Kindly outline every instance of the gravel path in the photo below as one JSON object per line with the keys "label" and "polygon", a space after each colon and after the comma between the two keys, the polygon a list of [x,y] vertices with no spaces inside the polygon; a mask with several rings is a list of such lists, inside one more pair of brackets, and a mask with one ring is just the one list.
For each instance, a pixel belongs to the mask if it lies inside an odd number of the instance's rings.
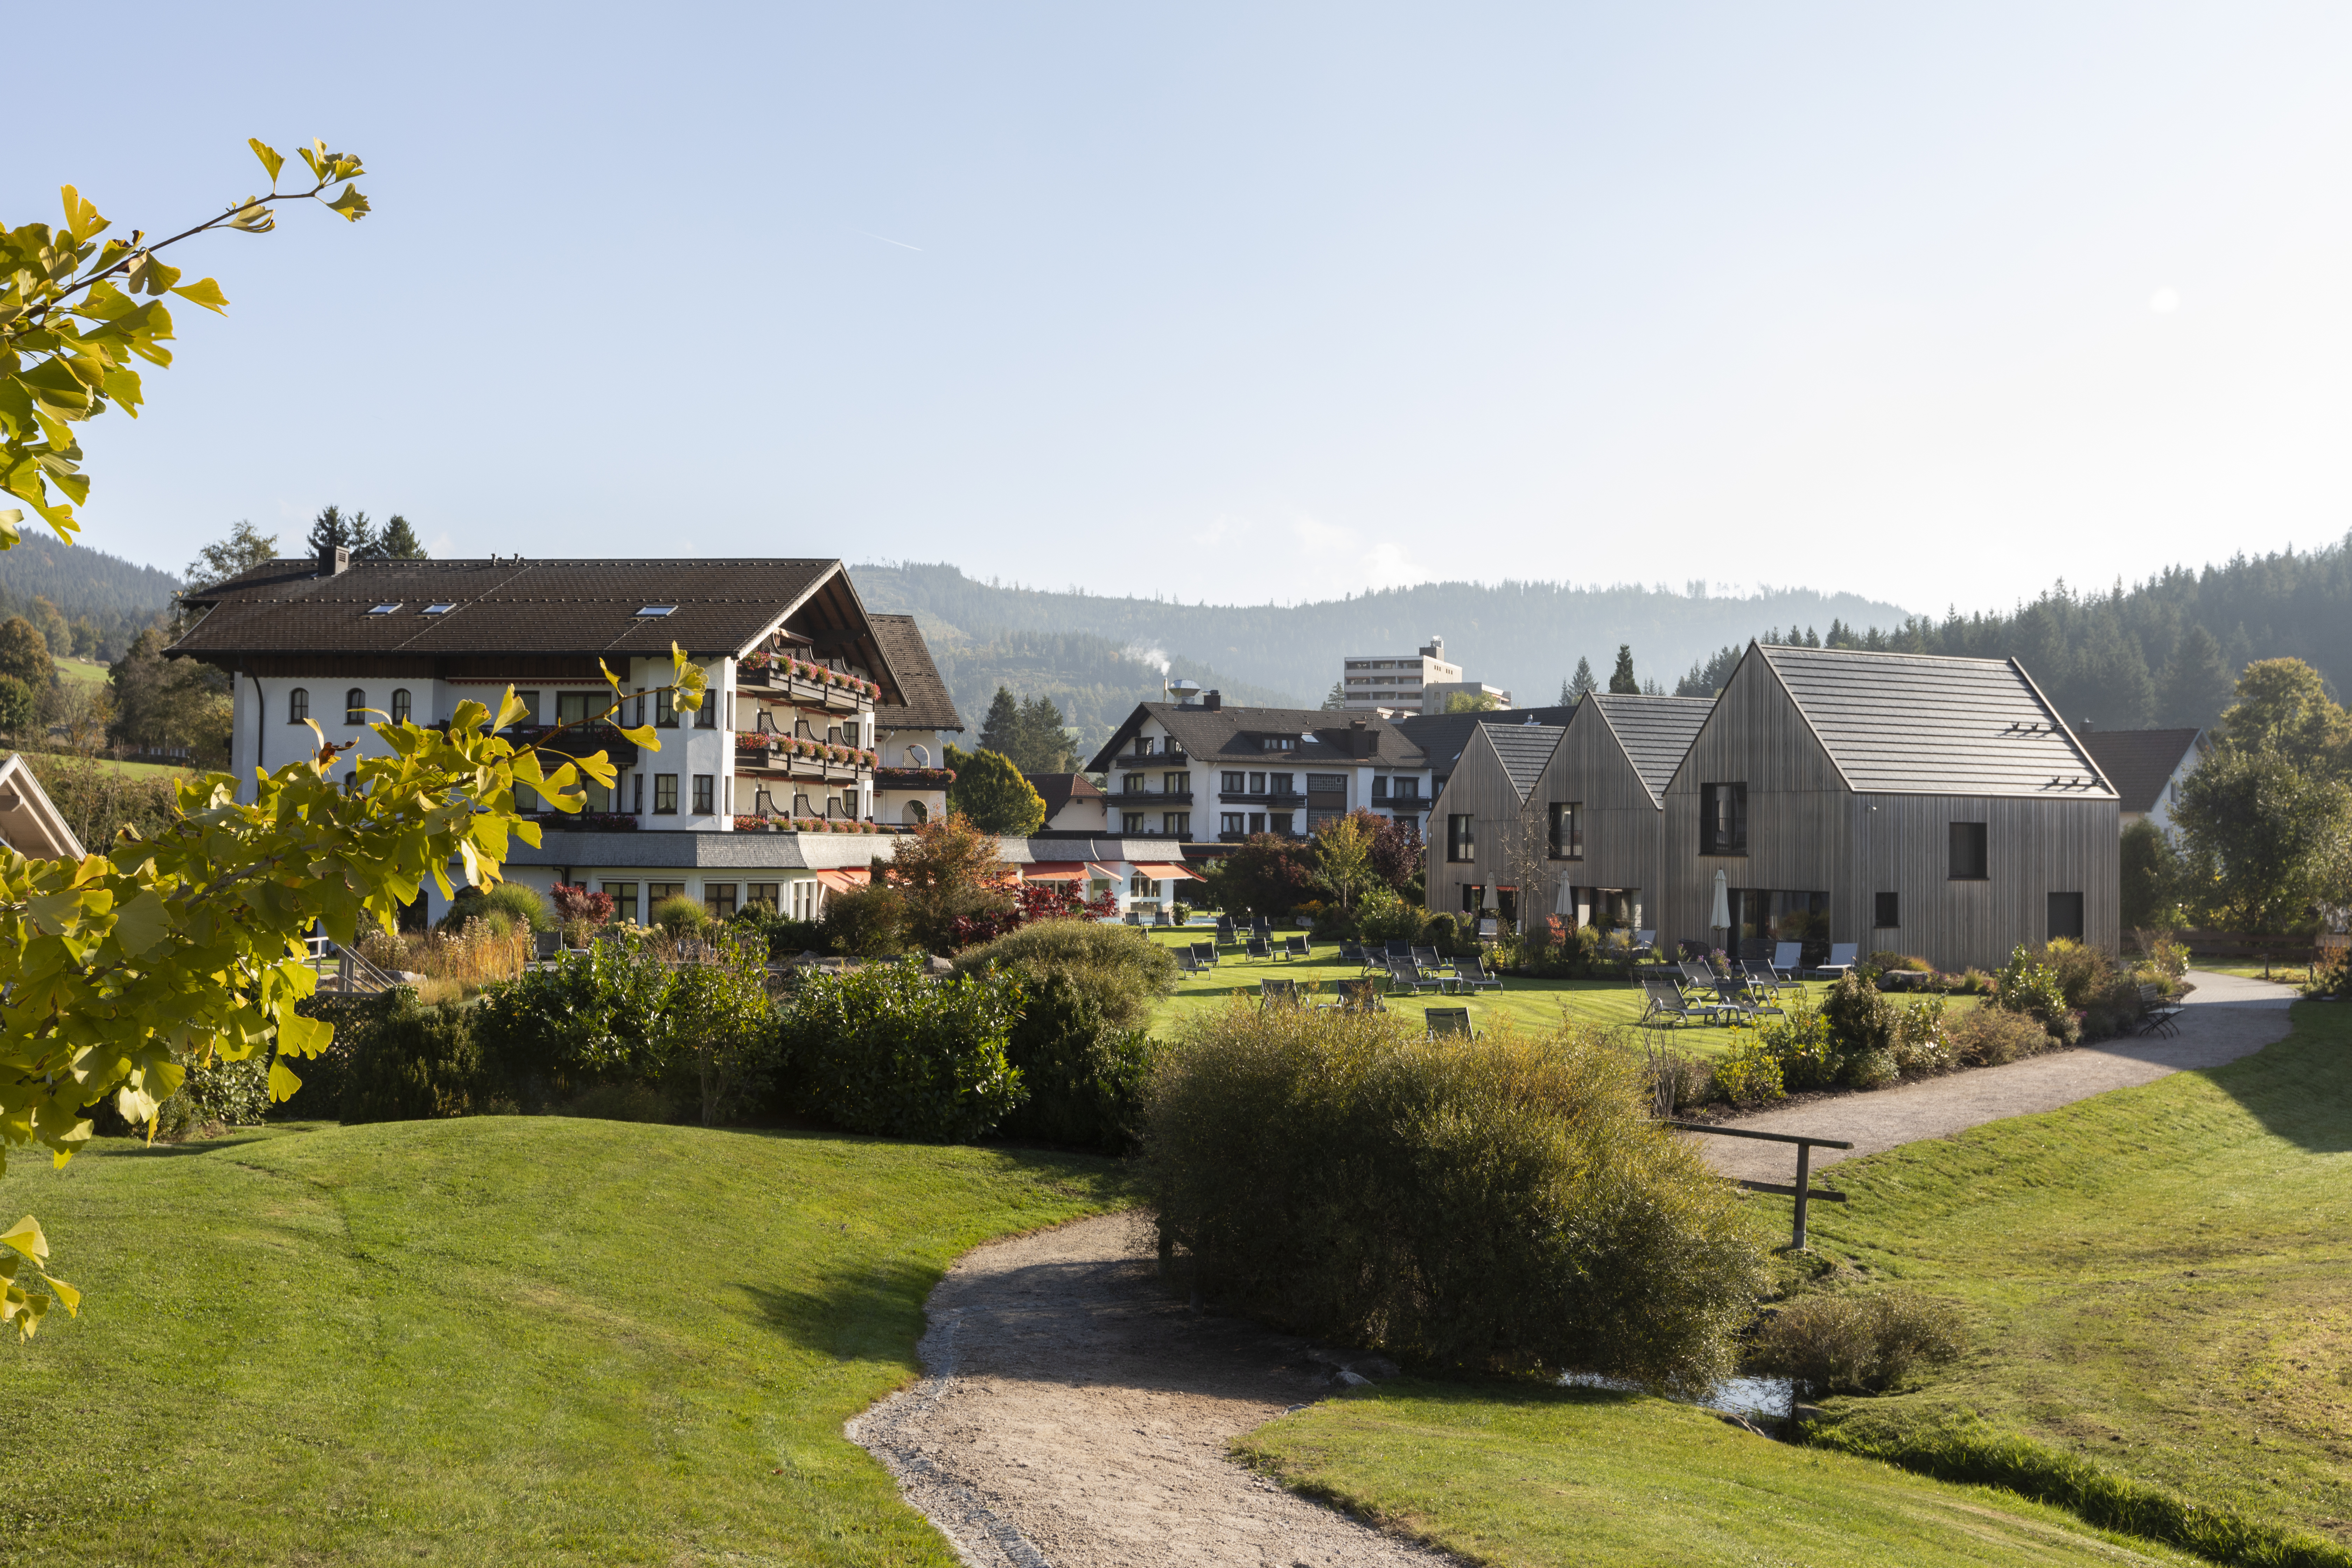
{"label": "gravel path", "polygon": [[1226,1457],[1226,1441],[1334,1388],[1339,1363],[1302,1340],[1275,1335],[1241,1320],[1193,1313],[1159,1282],[1144,1225],[1129,1214],[1095,1218],[976,1249],[959,1260],[928,1301],[929,1329],[919,1349],[928,1377],[850,1422],[848,1435],[884,1459],[909,1500],[950,1537],[967,1562],[991,1568],[1088,1568],[1180,1564],[1223,1568],[1433,1568],[1453,1559],[1406,1545],[1254,1475]]}
{"label": "gravel path", "polygon": [[[1732,1120],[1726,1126],[1851,1140],[1853,1151],[1814,1150],[1812,1169],[1922,1139],[1947,1137],[1994,1120],[2051,1110],[2111,1089],[2145,1084],[2177,1071],[2219,1066],[2258,1050],[2288,1033],[2287,1005],[2296,995],[2290,986],[2193,970],[2189,976],[2195,985],[2173,1037],[2116,1039],[2017,1062]],[[1786,1183],[1793,1180],[1795,1153],[1790,1146],[1696,1135],[1711,1166],[1728,1176]]]}

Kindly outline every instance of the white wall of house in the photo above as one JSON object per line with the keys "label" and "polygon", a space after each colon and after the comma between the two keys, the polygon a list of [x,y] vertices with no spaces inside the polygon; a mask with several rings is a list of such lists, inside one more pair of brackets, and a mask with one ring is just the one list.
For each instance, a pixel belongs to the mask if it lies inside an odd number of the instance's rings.
{"label": "white wall of house", "polygon": [[[2200,745],[2191,745],[2158,796],[2154,806],[2144,816],[2168,837],[2174,836],[2175,826],[2172,813],[2178,802],[2180,790],[2200,763],[2203,754]],[[2126,825],[2139,819],[2140,814],[2125,813],[2122,818]]]}

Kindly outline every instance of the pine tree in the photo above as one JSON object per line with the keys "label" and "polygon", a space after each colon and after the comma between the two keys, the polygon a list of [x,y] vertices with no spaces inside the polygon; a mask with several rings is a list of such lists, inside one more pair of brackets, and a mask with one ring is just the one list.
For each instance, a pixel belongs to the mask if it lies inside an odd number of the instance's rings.
{"label": "pine tree", "polygon": [[363,511],[343,516],[338,505],[330,503],[318,514],[306,538],[306,543],[312,556],[337,547],[347,549],[353,559],[366,558],[375,543],[367,515]]}
{"label": "pine tree", "polygon": [[429,556],[408,522],[402,514],[394,514],[373,542],[373,557],[383,559],[423,560]]}
{"label": "pine tree", "polygon": [[239,520],[224,540],[204,546],[182,574],[191,585],[226,581],[276,558],[279,540],[276,534],[261,535],[247,520]]}
{"label": "pine tree", "polygon": [[1613,695],[1641,695],[1641,687],[1636,678],[1630,645],[1621,644],[1614,668],[1609,683],[1609,692]]}
{"label": "pine tree", "polygon": [[1582,699],[1592,694],[1599,689],[1599,684],[1587,658],[1580,657],[1574,676],[1564,689],[1566,695],[1564,700],[1572,703],[1580,702]]}
{"label": "pine tree", "polygon": [[979,738],[981,748],[1008,757],[1015,755],[1020,746],[1022,716],[1019,703],[1007,688],[1000,684],[982,726]]}
{"label": "pine tree", "polygon": [[2192,626],[2180,637],[2158,682],[2158,700],[2166,726],[2209,728],[2232,698],[2234,686],[2217,639],[2201,626]]}
{"label": "pine tree", "polygon": [[1336,679],[1321,706],[1321,711],[1342,711],[1345,706],[1345,693],[1343,680]]}
{"label": "pine tree", "polygon": [[1051,699],[1040,694],[1023,701],[1019,712],[1016,748],[1009,753],[1025,774],[1075,772],[1075,763],[1065,730],[1064,716]]}

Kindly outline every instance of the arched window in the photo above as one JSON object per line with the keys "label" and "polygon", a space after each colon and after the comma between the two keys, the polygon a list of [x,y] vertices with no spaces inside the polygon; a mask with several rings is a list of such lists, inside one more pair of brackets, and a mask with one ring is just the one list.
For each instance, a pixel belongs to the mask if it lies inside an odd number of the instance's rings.
{"label": "arched window", "polygon": [[919,743],[910,743],[904,749],[908,765],[917,768],[928,768],[930,764],[929,752],[926,747]]}
{"label": "arched window", "polygon": [[928,811],[922,801],[910,799],[904,803],[903,817],[906,824],[911,826],[920,826],[928,821]]}
{"label": "arched window", "polygon": [[395,724],[405,723],[410,719],[412,708],[411,692],[406,689],[395,689],[391,695],[389,710],[392,722]]}
{"label": "arched window", "polygon": [[294,724],[301,724],[309,719],[309,695],[306,689],[295,688],[288,694],[288,722]]}
{"label": "arched window", "polygon": [[353,727],[366,722],[366,694],[362,689],[354,688],[347,689],[344,723]]}

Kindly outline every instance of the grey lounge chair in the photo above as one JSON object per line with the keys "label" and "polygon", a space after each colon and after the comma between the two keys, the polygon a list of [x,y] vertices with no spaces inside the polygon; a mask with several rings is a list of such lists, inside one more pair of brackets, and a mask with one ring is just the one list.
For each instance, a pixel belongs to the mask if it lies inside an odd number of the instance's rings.
{"label": "grey lounge chair", "polygon": [[1832,943],[1827,960],[1813,972],[1816,977],[1835,978],[1849,973],[1855,966],[1859,943]]}
{"label": "grey lounge chair", "polygon": [[1776,944],[1771,967],[1775,973],[1781,978],[1793,981],[1800,978],[1801,966],[1801,944],[1797,942],[1780,942]]}
{"label": "grey lounge chair", "polygon": [[1481,959],[1471,957],[1457,961],[1454,966],[1455,978],[1459,985],[1474,993],[1481,989],[1490,987],[1498,991],[1502,988],[1500,978],[1487,972]]}
{"label": "grey lounge chair", "polygon": [[1285,937],[1282,951],[1286,958],[1311,959],[1311,949],[1308,938],[1303,934]]}
{"label": "grey lounge chair", "polygon": [[1433,969],[1440,964],[1441,959],[1436,947],[1430,945],[1410,945],[1405,956],[1409,956],[1412,961],[1425,968]]}
{"label": "grey lounge chair", "polygon": [[1245,955],[1252,960],[1267,960],[1273,957],[1272,944],[1268,939],[1262,935],[1252,935],[1245,942]]}
{"label": "grey lounge chair", "polygon": [[1475,1039],[1476,1036],[1471,1026],[1468,1010],[1465,1008],[1438,1009],[1433,1008],[1426,1011],[1428,1038],[1434,1039],[1452,1037]]}
{"label": "grey lounge chair", "polygon": [[1653,1026],[1663,1024],[1707,1023],[1714,1022],[1717,1009],[1717,1004],[1694,1002],[1685,998],[1674,982],[1662,978],[1644,978],[1641,983],[1645,997],[1645,1007],[1637,1023]]}
{"label": "grey lounge chair", "polygon": [[1778,1005],[1757,998],[1743,980],[1726,976],[1717,978],[1715,986],[1720,1011],[1737,1014],[1752,1022],[1763,1016],[1782,1016],[1785,1011]]}
{"label": "grey lounge chair", "polygon": [[1381,984],[1378,980],[1342,981],[1339,989],[1339,1000],[1331,1005],[1342,1011],[1358,1011],[1385,1014],[1387,1010]]}
{"label": "grey lounge chair", "polygon": [[1411,959],[1391,961],[1388,967],[1391,984],[1415,994],[1426,989],[1442,992],[1444,986],[1442,978],[1423,972],[1420,965]]}
{"label": "grey lounge chair", "polygon": [[1216,944],[1213,942],[1190,943],[1190,950],[1196,961],[1205,966],[1213,967],[1219,963],[1219,953]]}
{"label": "grey lounge chair", "polygon": [[1741,973],[1752,991],[1763,994],[1777,996],[1784,983],[1769,963],[1757,960],[1748,960],[1741,964]]}
{"label": "grey lounge chair", "polygon": [[1261,1006],[1285,1005],[1297,1006],[1300,999],[1296,982],[1286,979],[1261,979]]}
{"label": "grey lounge chair", "polygon": [[1175,949],[1175,958],[1180,976],[1194,976],[1209,973],[1213,966],[1202,962],[1191,948]]}

